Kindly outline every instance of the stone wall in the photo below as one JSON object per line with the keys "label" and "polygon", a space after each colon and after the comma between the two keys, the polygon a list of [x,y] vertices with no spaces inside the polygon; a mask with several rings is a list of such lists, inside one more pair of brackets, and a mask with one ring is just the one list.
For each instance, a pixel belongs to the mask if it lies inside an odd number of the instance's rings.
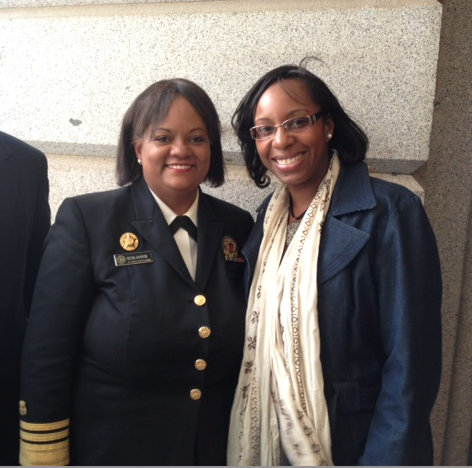
{"label": "stone wall", "polygon": [[[231,116],[237,104],[258,77],[272,68],[287,63],[296,63],[309,54],[321,59],[310,68],[326,81],[352,116],[366,129],[371,141],[368,163],[375,174],[402,174],[396,179],[422,193],[422,188],[411,176],[428,158],[442,6],[435,0],[246,0],[199,1],[71,0],[0,0],[0,129],[27,141],[50,155],[52,211],[64,197],[78,193],[101,190],[114,186],[113,161],[103,162],[102,157],[113,159],[122,115],[136,96],[151,83],[160,79],[180,76],[196,81],[207,91],[216,104],[223,126],[223,146],[228,167],[229,182],[216,193],[223,198],[236,200],[252,211],[266,193],[255,188],[241,169],[242,161],[230,125]],[[107,177],[98,176],[104,165],[109,167]]]}

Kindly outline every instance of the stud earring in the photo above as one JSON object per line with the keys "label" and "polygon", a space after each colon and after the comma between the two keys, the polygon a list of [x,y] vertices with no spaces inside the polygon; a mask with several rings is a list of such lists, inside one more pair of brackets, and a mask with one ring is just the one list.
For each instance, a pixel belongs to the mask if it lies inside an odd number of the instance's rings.
{"label": "stud earring", "polygon": [[327,136],[328,141],[332,138],[332,134],[330,133],[328,133]]}
{"label": "stud earring", "polygon": [[141,159],[138,158],[137,161],[140,166],[142,163]]}

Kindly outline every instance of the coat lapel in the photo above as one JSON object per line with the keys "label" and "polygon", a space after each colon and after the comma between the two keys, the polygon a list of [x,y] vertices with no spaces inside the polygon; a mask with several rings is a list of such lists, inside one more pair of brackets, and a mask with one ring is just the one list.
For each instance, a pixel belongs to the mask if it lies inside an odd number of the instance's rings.
{"label": "coat lapel", "polygon": [[131,187],[136,216],[136,220],[132,222],[133,225],[147,242],[149,242],[156,251],[187,281],[193,282],[181,255],[177,245],[162,213],[152,196],[143,178],[139,178]]}
{"label": "coat lapel", "polygon": [[200,195],[198,213],[198,256],[196,274],[196,282],[200,288],[204,288],[207,282],[214,263],[217,252],[222,248],[221,244],[224,231],[224,222],[219,220],[216,214],[212,209],[205,194],[200,191]]}
{"label": "coat lapel", "polygon": [[[367,232],[362,231],[343,221],[345,215],[374,208],[376,203],[370,182],[367,166],[363,163],[347,166],[342,166],[333,196],[329,212],[323,226],[318,265],[318,285],[330,279],[350,263],[367,242],[370,236]],[[247,261],[245,280],[247,291],[252,277],[263,233],[263,221],[266,209],[271,196],[268,196],[258,209],[258,216],[249,240],[245,245],[243,251]]]}
{"label": "coat lapel", "polygon": [[362,163],[346,167],[342,167],[333,196],[330,209],[323,228],[318,265],[318,285],[330,279],[350,263],[370,238],[369,233],[360,230],[343,221],[342,217],[348,214],[371,209],[377,204],[371,186],[367,166]]}
{"label": "coat lapel", "polygon": [[332,217],[328,217],[324,224],[318,264],[318,284],[322,284],[334,276],[348,265],[362,248],[371,236],[367,233],[359,230]]}

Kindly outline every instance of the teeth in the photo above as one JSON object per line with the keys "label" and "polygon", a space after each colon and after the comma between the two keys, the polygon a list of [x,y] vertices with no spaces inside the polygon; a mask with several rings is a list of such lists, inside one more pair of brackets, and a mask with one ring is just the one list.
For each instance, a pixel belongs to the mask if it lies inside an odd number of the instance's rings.
{"label": "teeth", "polygon": [[191,168],[191,166],[189,165],[182,165],[172,164],[174,165],[169,165],[167,166],[171,169],[182,170],[186,170]]}
{"label": "teeth", "polygon": [[290,158],[282,159],[276,159],[277,164],[281,165],[282,166],[286,166],[292,164],[298,160],[301,159],[302,155],[303,154],[299,154],[299,155]]}

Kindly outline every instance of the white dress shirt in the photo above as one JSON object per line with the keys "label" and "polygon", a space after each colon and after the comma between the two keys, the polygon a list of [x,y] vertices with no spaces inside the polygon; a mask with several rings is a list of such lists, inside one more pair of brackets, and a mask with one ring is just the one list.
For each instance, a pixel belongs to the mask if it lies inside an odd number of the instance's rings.
{"label": "white dress shirt", "polygon": [[[175,232],[174,237],[187,268],[193,280],[195,279],[197,260],[197,242],[193,239],[190,236],[186,230],[181,228]],[[171,210],[151,189],[150,191],[162,212],[169,226],[178,215]],[[197,219],[199,195],[199,190],[197,193],[195,200],[189,209],[184,215],[188,216],[194,224],[198,227],[197,223]]]}

